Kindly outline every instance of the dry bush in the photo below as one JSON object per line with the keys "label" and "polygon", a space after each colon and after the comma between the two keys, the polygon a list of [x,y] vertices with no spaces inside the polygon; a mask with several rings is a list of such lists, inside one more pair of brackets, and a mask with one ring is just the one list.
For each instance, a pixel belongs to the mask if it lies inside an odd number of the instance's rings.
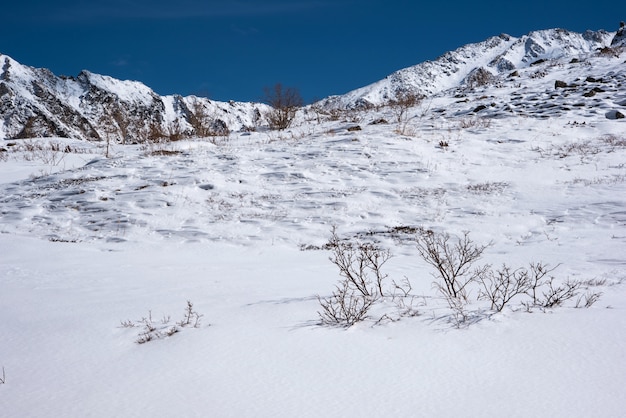
{"label": "dry bush", "polygon": [[575,142],[565,143],[567,144],[552,145],[546,149],[537,147],[532,150],[538,152],[543,157],[555,157],[561,159],[567,158],[573,156],[578,156],[581,162],[585,162],[585,159],[591,156],[598,154],[602,151],[600,147],[596,145],[589,140]]}
{"label": "dry bush", "polygon": [[496,312],[501,312],[505,306],[514,298],[521,295],[526,295],[531,288],[533,282],[536,282],[526,269],[519,269],[513,270],[504,263],[501,268],[495,271],[490,268],[485,270],[478,277],[478,281],[482,287],[479,292],[478,299],[487,300],[491,303],[490,309]]}
{"label": "dry bush", "polygon": [[508,187],[508,183],[504,182],[487,182],[485,183],[479,183],[467,185],[466,188],[470,192],[478,194],[491,194],[495,193],[497,194],[501,193]]}
{"label": "dry bush", "polygon": [[616,148],[622,148],[626,147],[626,137],[616,135],[612,134],[608,134],[601,137],[600,140],[611,147],[612,147],[612,152]]}
{"label": "dry bush", "polygon": [[265,113],[265,118],[267,119],[270,129],[277,130],[283,130],[289,127],[294,120],[297,110],[303,106],[303,100],[299,92],[296,88],[290,87],[284,88],[281,83],[276,83],[273,88],[265,88],[264,102],[273,108]]}
{"label": "dry bush", "polygon": [[484,117],[467,117],[462,119],[461,119],[459,123],[459,127],[463,129],[474,128],[484,128],[486,129],[491,127],[491,119]]}
{"label": "dry bush", "polygon": [[369,243],[353,243],[340,240],[334,227],[331,238],[326,246],[333,252],[329,260],[339,268],[339,273],[342,278],[331,296],[327,298],[317,297],[322,309],[318,312],[322,324],[348,327],[366,318],[369,310],[376,301],[384,296],[383,282],[388,276],[382,273],[382,266],[391,258],[390,251],[381,249]]}
{"label": "dry bush", "polygon": [[584,307],[589,308],[598,301],[602,294],[601,292],[591,292],[589,291],[584,294],[579,296],[576,302],[575,308],[579,308]]}
{"label": "dry bush", "polygon": [[317,296],[322,310],[318,312],[320,319],[322,325],[338,326],[349,327],[365,319],[370,308],[376,300],[371,296],[367,296],[352,288],[347,280],[343,280],[337,285],[335,290],[330,297],[324,298]]}
{"label": "dry bush", "polygon": [[180,119],[176,119],[169,123],[167,128],[168,130],[168,137],[170,141],[178,141],[182,139],[183,139],[184,132],[179,120]]}
{"label": "dry bush", "polygon": [[153,320],[151,311],[150,310],[147,317],[143,317],[138,321],[127,320],[120,322],[121,327],[126,328],[142,327],[135,343],[142,344],[151,341],[168,337],[180,332],[182,328],[189,327],[197,328],[200,327],[200,320],[203,316],[193,309],[193,304],[188,300],[185,312],[182,320],[176,323],[176,325],[170,325],[170,316],[165,316],[158,322]]}
{"label": "dry bush", "polygon": [[397,91],[394,99],[389,100],[388,105],[393,109],[398,123],[406,122],[407,118],[408,110],[420,104],[423,98],[423,96],[411,91],[403,90]]}
{"label": "dry bush", "polygon": [[473,264],[481,257],[483,252],[490,244],[482,246],[474,243],[469,237],[469,232],[464,232],[462,237],[456,238],[455,242],[451,242],[451,236],[446,233],[439,233],[429,230],[422,230],[416,235],[417,249],[420,257],[436,269],[433,275],[437,280],[434,285],[444,297],[467,301],[467,287],[480,274],[480,270],[473,270]]}
{"label": "dry bush", "polygon": [[547,288],[542,294],[543,298],[539,301],[539,305],[545,308],[549,308],[561,306],[566,301],[572,299],[578,295],[578,291],[581,286],[581,282],[567,280],[562,285],[556,285],[553,276],[545,284]]}
{"label": "dry bush", "polygon": [[331,238],[328,244],[332,252],[330,259],[340,270],[340,275],[364,296],[371,296],[376,298],[384,295],[383,288],[383,280],[388,276],[382,273],[381,268],[389,259],[392,256],[388,250],[383,250],[369,243],[358,243],[344,242],[339,239],[334,229]]}

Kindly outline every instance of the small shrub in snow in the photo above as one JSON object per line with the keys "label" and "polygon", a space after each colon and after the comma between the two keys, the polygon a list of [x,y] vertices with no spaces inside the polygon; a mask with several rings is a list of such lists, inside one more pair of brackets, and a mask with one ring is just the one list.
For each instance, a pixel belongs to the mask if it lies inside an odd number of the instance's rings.
{"label": "small shrub in snow", "polygon": [[183,320],[177,324],[182,327],[191,326],[195,328],[199,327],[200,323],[200,318],[204,316],[193,309],[193,304],[191,301],[187,301],[187,305],[185,311]]}
{"label": "small shrub in snow", "polygon": [[[395,230],[414,234],[418,252],[421,258],[433,268],[434,286],[447,305],[450,313],[439,317],[449,320],[456,328],[465,327],[495,313],[501,312],[515,303],[531,312],[534,308],[542,310],[563,306],[568,301],[575,300],[575,307],[591,307],[599,298],[602,293],[589,291],[581,296],[580,290],[596,285],[604,285],[607,280],[596,280],[583,282],[570,280],[560,281],[549,274],[556,269],[541,262],[531,263],[528,267],[512,268],[505,264],[498,268],[487,265],[476,267],[476,263],[491,244],[481,245],[474,242],[466,231],[461,237],[453,237],[448,234],[412,227],[399,227]],[[383,310],[391,304],[396,306],[397,314],[377,310],[382,315],[375,325],[385,320],[395,321],[403,317],[419,316],[418,308],[425,306],[426,297],[413,294],[410,282],[407,278],[399,285],[393,280],[389,289],[386,285],[387,274],[382,273],[382,266],[390,259],[390,252],[370,244],[341,241],[333,228],[332,237],[324,248],[333,251],[330,259],[339,269],[341,279],[331,296],[324,298],[317,296],[322,310],[318,311],[322,325],[349,327],[368,318],[370,310],[378,302]],[[488,307],[473,308],[469,297],[471,293],[477,294],[476,301],[488,301]]]}
{"label": "small shrub in snow", "polygon": [[472,270],[473,264],[480,258],[483,252],[490,244],[482,246],[474,243],[469,237],[469,232],[465,232],[461,238],[457,238],[453,243],[449,234],[445,233],[436,233],[430,230],[421,230],[417,235],[417,251],[422,259],[436,269],[433,275],[437,280],[434,285],[444,297],[467,301],[467,287],[481,272]]}
{"label": "small shrub in snow", "polygon": [[317,296],[322,310],[318,312],[322,325],[350,326],[366,318],[369,310],[378,299],[384,296],[383,282],[387,277],[381,269],[391,256],[390,252],[379,248],[369,243],[355,243],[341,241],[333,228],[331,239],[327,245],[333,253],[330,259],[339,269],[341,280],[330,297],[324,298]]}
{"label": "small shrub in snow", "polygon": [[4,384],[6,383],[6,379],[5,370],[3,366],[2,369],[2,377],[0,379],[0,384]]}
{"label": "small shrub in snow", "polygon": [[541,263],[531,265],[530,269],[520,268],[514,270],[505,264],[500,269],[494,270],[489,266],[483,269],[477,278],[481,288],[478,297],[479,300],[488,300],[491,304],[490,309],[496,312],[501,312],[505,306],[514,298],[523,295],[532,297],[533,300],[532,305],[543,305],[542,301],[538,299],[537,292],[539,288],[543,286],[543,277],[553,270]]}
{"label": "small shrub in snow", "polygon": [[[584,282],[568,280],[561,282],[549,275],[554,269],[543,263],[531,263],[529,268],[513,269],[505,264],[497,270],[488,265],[474,268],[473,264],[480,258],[484,250],[491,244],[484,246],[475,244],[469,237],[467,232],[460,238],[452,239],[448,234],[422,230],[417,233],[417,250],[422,259],[436,269],[433,275],[437,280],[435,286],[445,299],[452,312],[452,322],[458,327],[466,323],[470,317],[467,306],[469,302],[469,288],[478,286],[478,300],[489,301],[491,312],[500,312],[515,299],[519,299],[521,304],[529,312],[534,308],[544,309],[558,307],[578,296]],[[596,292],[580,296],[576,303],[577,307],[590,307],[598,300],[601,294]]]}
{"label": "small shrub in snow", "polygon": [[200,319],[204,316],[193,309],[193,304],[188,300],[185,312],[182,320],[178,322],[174,325],[170,325],[170,316],[164,316],[158,323],[153,320],[151,311],[150,310],[147,317],[143,317],[138,321],[127,320],[121,322],[121,327],[128,328],[141,327],[141,331],[138,335],[136,343],[143,344],[150,341],[169,337],[179,332],[184,328],[189,327],[197,328],[200,327]]}
{"label": "small shrub in snow", "polygon": [[349,327],[365,319],[369,310],[376,300],[373,296],[363,294],[351,287],[347,280],[343,280],[337,285],[335,290],[330,297],[324,298],[317,296],[322,310],[318,312],[322,325],[340,326]]}
{"label": "small shrub in snow", "polygon": [[602,294],[601,292],[591,292],[589,291],[584,294],[579,296],[576,303],[576,308],[582,308],[580,307],[589,308],[597,302]]}
{"label": "small shrub in snow", "polygon": [[460,120],[459,127],[463,129],[474,128],[490,128],[491,124],[491,119],[484,117],[468,117]]}

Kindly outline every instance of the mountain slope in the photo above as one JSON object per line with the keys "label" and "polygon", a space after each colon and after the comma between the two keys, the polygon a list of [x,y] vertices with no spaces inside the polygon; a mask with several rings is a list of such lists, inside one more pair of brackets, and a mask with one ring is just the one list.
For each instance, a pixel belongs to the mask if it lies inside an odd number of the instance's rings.
{"label": "mountain slope", "polygon": [[426,62],[400,70],[379,81],[341,96],[333,96],[322,101],[324,107],[343,108],[361,108],[381,105],[396,97],[397,93],[406,91],[420,95],[429,96],[454,88],[464,86],[470,87],[510,73],[515,70],[529,67],[540,60],[553,60],[565,57],[572,58],[591,53],[609,45],[616,34],[604,31],[590,31],[580,34],[561,29],[551,29],[532,32],[519,38],[504,34],[490,38],[483,42],[465,45],[452,52],[447,52],[435,60]]}

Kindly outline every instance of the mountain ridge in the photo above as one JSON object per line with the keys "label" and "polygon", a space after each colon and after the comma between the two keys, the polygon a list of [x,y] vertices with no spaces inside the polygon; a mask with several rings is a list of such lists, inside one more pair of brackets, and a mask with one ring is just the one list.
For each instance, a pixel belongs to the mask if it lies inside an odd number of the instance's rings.
{"label": "mountain ridge", "polygon": [[561,58],[566,55],[573,57],[591,53],[602,48],[609,47],[617,32],[597,31],[587,31],[581,34],[561,29],[548,29],[531,32],[518,38],[505,34],[491,37],[482,42],[466,44],[453,51],[446,52],[436,59],[398,70],[381,80],[339,96],[332,96],[323,100],[324,107],[365,108],[380,105],[395,98],[399,92],[408,92],[423,96],[430,96],[450,89],[468,84],[468,77],[480,69],[492,77],[505,75],[517,69],[526,68],[538,60],[549,60]]}
{"label": "mountain ridge", "polygon": [[[161,96],[139,81],[121,80],[83,70],[76,77],[56,76],[49,69],[28,67],[0,53],[0,139],[55,136],[97,141],[108,140],[124,143],[135,143],[198,136],[202,137],[227,135],[231,131],[250,130],[267,124],[262,117],[269,107],[259,103],[213,101],[203,97],[173,95]],[[400,94],[409,93],[419,96],[433,96],[452,89],[472,88],[541,62],[563,59],[578,59],[606,49],[621,50],[626,45],[623,23],[615,33],[602,30],[577,33],[561,29],[550,29],[531,32],[518,38],[505,34],[491,37],[481,42],[466,44],[435,59],[396,71],[384,79],[342,95],[325,98],[316,104],[317,108],[334,109],[364,109],[388,104]]]}

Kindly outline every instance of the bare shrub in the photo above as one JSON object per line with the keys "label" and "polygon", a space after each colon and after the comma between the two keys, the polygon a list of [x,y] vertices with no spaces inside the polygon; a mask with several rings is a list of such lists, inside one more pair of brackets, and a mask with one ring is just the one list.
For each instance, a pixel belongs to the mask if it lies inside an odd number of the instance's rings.
{"label": "bare shrub", "polygon": [[396,119],[399,124],[407,121],[408,117],[408,110],[420,104],[423,98],[423,96],[411,91],[407,90],[400,90],[396,92],[394,99],[389,100],[388,104],[393,110],[395,114]]}
{"label": "bare shrub", "polygon": [[365,295],[358,291],[352,288],[347,280],[343,280],[337,285],[335,290],[329,298],[322,298],[318,296],[318,300],[322,309],[318,314],[323,325],[340,326],[349,327],[365,319],[370,308],[376,299],[370,295]]}
{"label": "bare shrub", "polygon": [[469,237],[469,232],[464,232],[463,236],[456,239],[455,242],[451,242],[451,236],[446,233],[439,233],[429,230],[422,230],[417,235],[416,239],[418,252],[421,258],[434,268],[436,272],[432,274],[437,280],[434,285],[445,297],[463,301],[467,301],[466,287],[480,274],[481,270],[472,270],[472,266],[481,256],[483,252],[490,244],[482,246],[474,243]]}
{"label": "bare shrub", "polygon": [[6,383],[6,379],[5,370],[3,366],[2,369],[2,377],[0,379],[0,384],[4,384]]}
{"label": "bare shrub", "polygon": [[150,120],[148,124],[146,133],[145,134],[145,139],[149,141],[160,141],[166,138],[167,136],[164,131],[160,123],[154,120]]}
{"label": "bare shrub", "polygon": [[585,308],[589,308],[598,301],[602,294],[601,292],[591,292],[589,291],[584,294],[579,296],[577,299],[575,307],[578,308],[584,307]]}
{"label": "bare shrub", "polygon": [[532,150],[539,152],[542,157],[556,157],[561,159],[570,157],[571,156],[578,156],[583,163],[587,157],[601,153],[601,149],[590,141],[586,139],[586,141],[573,142],[565,144],[555,145],[551,145],[548,149],[544,149],[537,147]]}
{"label": "bare shrub", "polygon": [[541,263],[530,263],[530,280],[526,294],[531,297],[532,301],[532,305],[536,306],[541,304],[539,299],[540,297],[538,293],[540,289],[545,283],[545,277],[550,273],[555,270],[558,266],[550,269],[548,265]]}
{"label": "bare shrub", "polygon": [[183,139],[183,133],[184,135],[183,129],[180,123],[179,119],[176,119],[169,123],[167,128],[168,130],[168,136],[170,141],[178,141],[182,139]]}
{"label": "bare shrub", "polygon": [[412,287],[409,280],[405,277],[400,285],[393,281],[392,284],[394,289],[391,297],[397,308],[400,316],[407,317],[414,317],[420,314],[418,307],[424,306],[425,302],[416,296],[412,294]]}
{"label": "bare shrub", "polygon": [[203,316],[193,309],[193,304],[188,300],[183,319],[174,325],[169,325],[170,321],[170,316],[164,316],[159,322],[155,322],[152,317],[152,313],[150,310],[147,317],[143,317],[138,321],[134,321],[130,320],[120,321],[121,327],[126,328],[142,327],[135,342],[141,344],[151,341],[168,337],[180,332],[182,328],[189,327],[198,328],[200,325],[200,320]]}
{"label": "bare shrub", "polygon": [[484,117],[468,117],[466,118],[462,118],[459,123],[459,127],[463,129],[474,128],[491,128],[491,119]]}
{"label": "bare shrub", "polygon": [[204,316],[193,309],[193,303],[188,299],[183,320],[178,323],[181,327],[189,326],[191,325],[195,328],[199,327],[200,323],[200,318]]}
{"label": "bare shrub", "polygon": [[296,88],[290,87],[284,88],[279,82],[272,88],[265,87],[265,92],[264,101],[273,108],[266,112],[265,116],[268,122],[270,129],[279,130],[283,130],[289,127],[294,120],[297,110],[303,106],[303,100],[299,92]]}
{"label": "bare shrub", "polygon": [[557,307],[562,305],[566,301],[572,299],[578,295],[578,291],[581,286],[581,282],[572,281],[568,280],[561,285],[556,286],[553,276],[546,282],[548,289],[543,292],[543,298],[540,302],[540,305],[545,308]]}
{"label": "bare shrub", "polygon": [[191,111],[188,117],[190,123],[196,136],[204,138],[220,136],[224,137],[230,135],[230,130],[227,125],[223,120],[217,118],[209,113],[201,101],[198,100],[193,102]]}
{"label": "bare shrub", "polygon": [[493,194],[493,193],[497,194],[501,193],[508,187],[508,183],[504,182],[486,182],[482,183],[470,184],[466,186],[467,190],[473,193],[480,194]]}
{"label": "bare shrub", "polygon": [[468,325],[470,317],[470,312],[466,309],[467,302],[464,298],[456,297],[446,294],[444,296],[448,305],[452,312],[451,318],[452,322],[456,328],[462,328]]}
{"label": "bare shrub", "polygon": [[612,134],[608,134],[601,137],[600,140],[614,149],[617,148],[622,148],[626,147],[626,137],[616,135]]}
{"label": "bare shrub", "polygon": [[485,270],[478,276],[478,280],[481,286],[478,297],[479,300],[488,300],[491,304],[490,309],[496,312],[501,312],[504,307],[515,297],[521,295],[526,295],[533,282],[528,270],[522,268],[513,270],[504,263],[501,268],[495,271],[489,268]]}
{"label": "bare shrub", "polygon": [[322,324],[348,327],[366,318],[368,310],[379,298],[384,297],[383,282],[388,276],[382,273],[382,266],[391,258],[390,251],[381,249],[369,243],[354,243],[340,240],[334,227],[327,247],[333,252],[329,260],[339,268],[339,273],[342,278],[331,296],[327,298],[317,297],[322,309],[319,313]]}

